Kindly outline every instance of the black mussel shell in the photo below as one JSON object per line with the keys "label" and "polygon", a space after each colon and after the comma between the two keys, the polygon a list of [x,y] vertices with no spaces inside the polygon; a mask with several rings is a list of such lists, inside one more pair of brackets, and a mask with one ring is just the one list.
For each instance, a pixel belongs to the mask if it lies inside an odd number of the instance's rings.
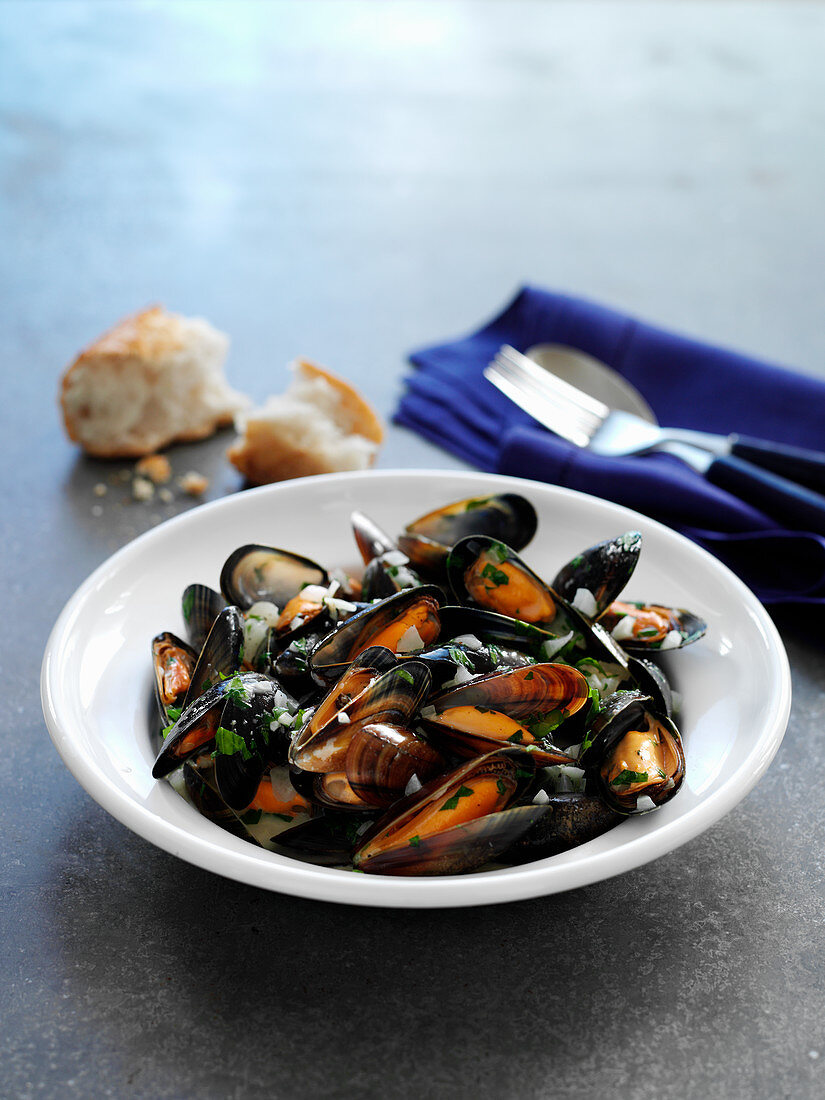
{"label": "black mussel shell", "polygon": [[232,676],[240,669],[243,658],[244,631],[242,618],[237,607],[228,606],[218,615],[199,655],[184,703],[184,708],[188,707],[197,697],[221,680]]}
{"label": "black mussel shell", "polygon": [[421,874],[456,874],[476,869],[491,861],[508,848],[547,811],[544,807],[514,805],[534,781],[535,767],[530,755],[518,749],[506,748],[475,758],[425,784],[420,790],[397,803],[364,835],[353,858],[356,868],[368,873],[414,875]]}
{"label": "black mussel shell", "polygon": [[625,815],[645,813],[668,801],[677,793],[685,775],[685,758],[680,735],[674,723],[664,715],[654,713],[650,698],[637,691],[618,691],[606,702],[589,729],[578,762],[588,773],[588,790],[595,789],[611,808]]}
{"label": "black mussel shell", "polygon": [[185,761],[210,749],[219,725],[228,692],[263,690],[259,685],[265,685],[268,691],[273,687],[272,682],[256,673],[240,673],[230,678],[220,680],[198,696],[184,708],[179,719],[170,730],[163,743],[152,770],[153,778],[163,778]]}
{"label": "black mussel shell", "polygon": [[622,592],[636,567],[642,547],[642,537],[639,532],[631,531],[599,543],[583,551],[562,567],[550,585],[551,589],[560,595],[590,620],[596,620]]}
{"label": "black mussel shell", "polygon": [[480,608],[456,605],[445,605],[440,611],[443,637],[464,645],[473,645],[477,641],[493,647],[497,650],[506,649],[525,653],[537,660],[551,660],[576,648],[576,635],[568,631],[562,635],[502,614]]}
{"label": "black mussel shell", "polygon": [[351,513],[351,521],[355,539],[365,565],[374,559],[386,553],[398,550],[397,543],[369,517],[363,513],[356,510]]}
{"label": "black mussel shell", "polygon": [[669,719],[673,717],[673,693],[669,682],[663,670],[653,661],[647,658],[639,656],[629,656],[628,661],[628,672],[641,692],[651,698],[653,708],[657,713],[666,715]]}
{"label": "black mussel shell", "polygon": [[215,739],[214,764],[215,779],[218,793],[232,810],[241,811],[252,802],[266,767],[275,764],[285,763],[289,739],[283,726],[276,722],[273,730],[271,715],[281,694],[277,686],[271,681],[259,681],[241,690],[235,689],[228,692]]}
{"label": "black mussel shell", "polygon": [[191,647],[171,632],[165,632],[153,638],[151,647],[153,666],[155,677],[155,696],[162,723],[164,727],[169,721],[168,707],[182,709],[197,660],[197,655]]}
{"label": "black mussel shell", "polygon": [[321,816],[278,833],[271,841],[274,851],[302,861],[321,866],[338,867],[349,866],[361,832],[365,830],[372,821],[372,817],[360,816],[350,813],[336,813],[328,810]]}
{"label": "black mussel shell", "polygon": [[546,804],[547,812],[530,828],[519,839],[505,854],[505,860],[517,863],[522,863],[555,855],[589,841],[611,829],[624,820],[625,816],[614,811],[597,796],[580,793],[551,794]]}
{"label": "black mussel shell", "polygon": [[523,548],[534,536],[537,526],[536,511],[527,499],[516,494],[500,494],[484,497],[474,497],[455,502],[422,516],[408,524],[398,540],[398,545],[409,557],[414,566],[423,570],[429,575],[440,574],[446,560],[447,551],[463,538],[472,535],[485,535],[519,549]]}
{"label": "black mussel shell", "polygon": [[185,790],[196,809],[205,817],[225,830],[238,837],[259,846],[258,842],[249,832],[233,810],[229,808],[214,788],[208,783],[202,770],[187,762],[182,767]]}
{"label": "black mussel shell", "polygon": [[436,639],[440,631],[439,608],[444,599],[440,588],[428,585],[414,589],[404,590],[351,616],[321,640],[313,650],[309,657],[310,671],[319,683],[329,683],[335,681],[355,658],[368,647],[383,646],[395,652],[401,649],[412,654],[416,645],[403,646],[413,628],[420,644],[417,648],[422,649]]}
{"label": "black mussel shell", "polygon": [[459,541],[448,554],[446,569],[448,581],[457,601],[462,604],[479,607],[562,634],[570,628],[564,621],[564,609],[558,596],[520,557],[513,548],[498,540],[485,536],[470,536]]}
{"label": "black mussel shell", "polygon": [[622,648],[629,652],[643,654],[680,648],[693,643],[703,636],[707,629],[707,623],[698,616],[687,610],[639,601],[614,601],[603,615],[601,625]]}
{"label": "black mussel shell", "polygon": [[227,603],[222,594],[207,586],[200,584],[191,584],[184,591],[182,598],[182,612],[189,640],[196,652],[200,652],[216,619]]}
{"label": "black mussel shell", "polygon": [[220,587],[228,602],[245,610],[258,601],[271,602],[281,609],[307,585],[329,586],[329,578],[325,569],[312,560],[285,550],[259,544],[247,544],[236,549],[225,562],[220,575]]}

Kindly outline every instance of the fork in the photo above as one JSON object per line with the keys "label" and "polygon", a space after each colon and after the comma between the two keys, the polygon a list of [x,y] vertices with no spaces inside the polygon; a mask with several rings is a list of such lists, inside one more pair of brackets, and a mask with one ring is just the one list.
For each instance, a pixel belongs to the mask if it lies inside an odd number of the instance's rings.
{"label": "fork", "polygon": [[656,450],[674,455],[716,485],[736,495],[794,527],[825,534],[825,496],[753,463],[760,460],[764,466],[774,458],[806,483],[825,486],[825,454],[749,440],[741,444],[738,436],[727,437],[681,429],[662,429],[630,413],[613,409],[554,375],[506,344],[484,371],[485,377],[510,399],[540,423],[576,445],[608,457],[626,456]]}

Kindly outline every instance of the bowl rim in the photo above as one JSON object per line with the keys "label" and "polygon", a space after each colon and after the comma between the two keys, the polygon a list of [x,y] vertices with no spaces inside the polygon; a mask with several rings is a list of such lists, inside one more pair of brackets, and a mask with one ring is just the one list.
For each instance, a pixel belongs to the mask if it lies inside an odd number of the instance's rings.
{"label": "bowl rim", "polygon": [[300,897],[358,905],[409,908],[440,908],[502,903],[561,892],[603,880],[644,865],[696,837],[730,811],[761,779],[782,741],[790,715],[791,681],[789,662],[778,631],[763,606],[741,580],[711,554],[672,529],[626,507],[572,489],[514,477],[468,470],[416,468],[375,470],[319,475],[299,480],[302,490],[338,482],[408,479],[452,480],[466,483],[469,493],[481,485],[509,491],[548,493],[616,513],[621,522],[637,521],[687,545],[700,563],[723,576],[748,613],[776,667],[779,682],[763,713],[763,724],[746,757],[751,766],[746,775],[741,766],[685,816],[669,822],[651,832],[607,850],[558,863],[565,855],[503,869],[453,876],[409,878],[360,874],[302,863],[252,846],[215,826],[216,836],[212,843],[186,831],[113,783],[101,768],[83,752],[77,736],[62,715],[61,655],[90,595],[150,545],[160,531],[186,527],[197,516],[229,510],[295,486],[297,479],[258,487],[202,504],[151,528],[110,555],[68,598],[49,635],[41,664],[41,701],[48,732],[61,758],[87,793],[117,820],[157,846],[197,866],[245,884]]}

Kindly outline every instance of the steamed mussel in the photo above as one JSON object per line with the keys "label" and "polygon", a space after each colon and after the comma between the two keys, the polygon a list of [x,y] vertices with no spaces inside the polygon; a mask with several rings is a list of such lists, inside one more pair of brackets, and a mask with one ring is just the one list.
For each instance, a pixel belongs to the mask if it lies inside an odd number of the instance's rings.
{"label": "steamed mussel", "polygon": [[249,543],[232,552],[220,571],[219,591],[198,583],[187,586],[181,603],[188,642],[167,631],[152,639],[155,694],[162,734],[152,775],[167,778],[214,824],[257,845],[299,860],[371,874],[457,874],[548,857],[588,842],[629,817],[653,811],[676,795],[685,777],[685,753],[674,717],[674,694],[656,651],[682,648],[702,637],[707,625],[687,610],[627,599],[624,591],[642,552],[642,535],[627,531],[581,551],[547,581],[519,555],[536,531],[535,510],[515,493],[465,499],[431,511],[393,537],[360,511],[352,515],[354,537],[365,566],[359,582],[289,550]]}

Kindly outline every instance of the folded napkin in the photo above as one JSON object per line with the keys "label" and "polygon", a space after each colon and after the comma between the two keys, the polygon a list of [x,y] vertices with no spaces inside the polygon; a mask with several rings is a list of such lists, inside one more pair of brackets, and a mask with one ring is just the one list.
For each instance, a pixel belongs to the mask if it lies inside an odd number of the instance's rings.
{"label": "folded napkin", "polygon": [[541,427],[486,380],[481,371],[505,342],[522,351],[537,343],[554,342],[575,346],[615,368],[641,391],[661,424],[727,434],[734,432],[825,451],[825,382],[658,329],[628,316],[584,300],[529,287],[521,290],[504,312],[474,335],[414,353],[410,358],[416,369],[393,419],[482,469],[540,480],[593,494],[642,512],[678,530],[710,551],[739,575],[765,604],[825,604],[825,538],[816,534],[787,530],[765,513],[717,487],[668,454],[606,459],[570,444]]}

